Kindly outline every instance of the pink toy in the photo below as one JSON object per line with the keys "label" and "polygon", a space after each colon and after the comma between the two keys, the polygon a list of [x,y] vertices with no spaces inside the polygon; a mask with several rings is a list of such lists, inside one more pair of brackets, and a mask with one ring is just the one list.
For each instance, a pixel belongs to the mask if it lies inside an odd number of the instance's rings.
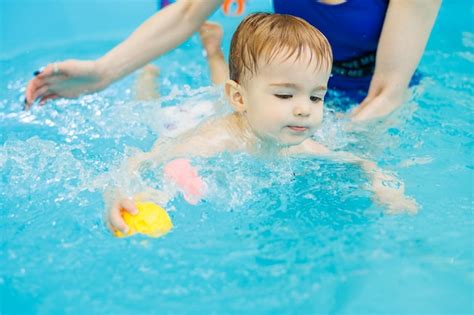
{"label": "pink toy", "polygon": [[184,159],[175,159],[167,164],[164,169],[165,178],[175,183],[178,188],[182,191],[184,197],[187,202],[194,205],[198,203],[205,193],[206,185],[200,177],[196,169],[190,164],[188,160]]}

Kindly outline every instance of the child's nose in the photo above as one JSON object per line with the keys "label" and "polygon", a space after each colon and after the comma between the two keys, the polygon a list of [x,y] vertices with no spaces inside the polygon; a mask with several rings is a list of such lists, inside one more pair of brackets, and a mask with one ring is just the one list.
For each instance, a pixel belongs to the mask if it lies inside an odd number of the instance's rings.
{"label": "child's nose", "polygon": [[296,105],[293,110],[293,114],[296,116],[301,116],[306,117],[310,115],[310,104],[307,103],[309,102],[302,101]]}

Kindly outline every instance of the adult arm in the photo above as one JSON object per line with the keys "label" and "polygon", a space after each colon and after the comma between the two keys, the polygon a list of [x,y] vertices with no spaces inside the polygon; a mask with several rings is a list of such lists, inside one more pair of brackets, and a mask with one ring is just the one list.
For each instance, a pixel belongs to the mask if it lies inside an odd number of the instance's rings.
{"label": "adult arm", "polygon": [[412,76],[421,58],[441,4],[441,0],[390,0],[377,50],[375,72],[367,96],[351,114],[353,121],[369,120],[390,114],[402,104],[405,92]]}
{"label": "adult arm", "polygon": [[179,0],[156,13],[146,21],[125,40],[102,57],[92,61],[70,60],[47,65],[44,70],[36,75],[29,83],[26,90],[26,107],[28,107],[36,100],[44,101],[51,98],[62,97],[76,97],[84,93],[90,93],[98,91],[106,87],[113,82],[123,77],[159,56],[176,47],[192,35],[217,8],[223,0],[208,0],[204,1],[190,0]]}

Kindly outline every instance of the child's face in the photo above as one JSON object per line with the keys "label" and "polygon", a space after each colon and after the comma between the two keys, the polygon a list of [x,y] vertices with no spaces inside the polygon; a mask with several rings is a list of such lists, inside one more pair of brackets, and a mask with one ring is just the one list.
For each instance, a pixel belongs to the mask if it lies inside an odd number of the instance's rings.
{"label": "child's face", "polygon": [[288,61],[278,55],[271,63],[259,65],[256,74],[247,79],[242,87],[242,93],[244,105],[244,114],[253,132],[262,140],[276,142],[283,145],[295,145],[299,144],[312,135],[322,122],[323,112],[323,100],[326,92],[330,71],[323,66],[318,70],[314,58],[310,64],[310,54],[307,50],[297,59],[292,56]]}

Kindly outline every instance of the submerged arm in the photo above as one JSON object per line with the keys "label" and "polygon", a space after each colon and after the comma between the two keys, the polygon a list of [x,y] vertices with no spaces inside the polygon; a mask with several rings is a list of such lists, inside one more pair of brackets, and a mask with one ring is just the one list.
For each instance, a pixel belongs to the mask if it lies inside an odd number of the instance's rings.
{"label": "submerged arm", "polygon": [[441,0],[398,0],[390,1],[385,19],[377,50],[375,70],[367,96],[363,101],[352,113],[352,120],[357,121],[367,120],[388,115],[402,104],[404,95],[410,80],[419,62],[424,50],[441,4]]}
{"label": "submerged arm", "polygon": [[405,195],[405,188],[404,183],[397,178],[394,174],[379,168],[375,162],[363,159],[347,152],[334,152],[327,156],[337,161],[355,164],[361,167],[370,180],[371,182],[370,190],[374,193],[374,197],[375,201],[387,207],[390,213],[400,213],[402,212],[417,213],[418,206],[415,200]]}
{"label": "submerged arm", "polygon": [[309,139],[297,149],[290,153],[295,154],[308,155],[321,157],[340,162],[347,163],[356,164],[363,170],[370,180],[371,184],[370,189],[374,194],[375,201],[387,207],[390,213],[398,213],[403,212],[416,213],[418,207],[415,201],[404,194],[404,184],[395,175],[383,170],[379,168],[375,162],[361,158],[351,153],[339,151],[338,152],[332,151],[323,145]]}

